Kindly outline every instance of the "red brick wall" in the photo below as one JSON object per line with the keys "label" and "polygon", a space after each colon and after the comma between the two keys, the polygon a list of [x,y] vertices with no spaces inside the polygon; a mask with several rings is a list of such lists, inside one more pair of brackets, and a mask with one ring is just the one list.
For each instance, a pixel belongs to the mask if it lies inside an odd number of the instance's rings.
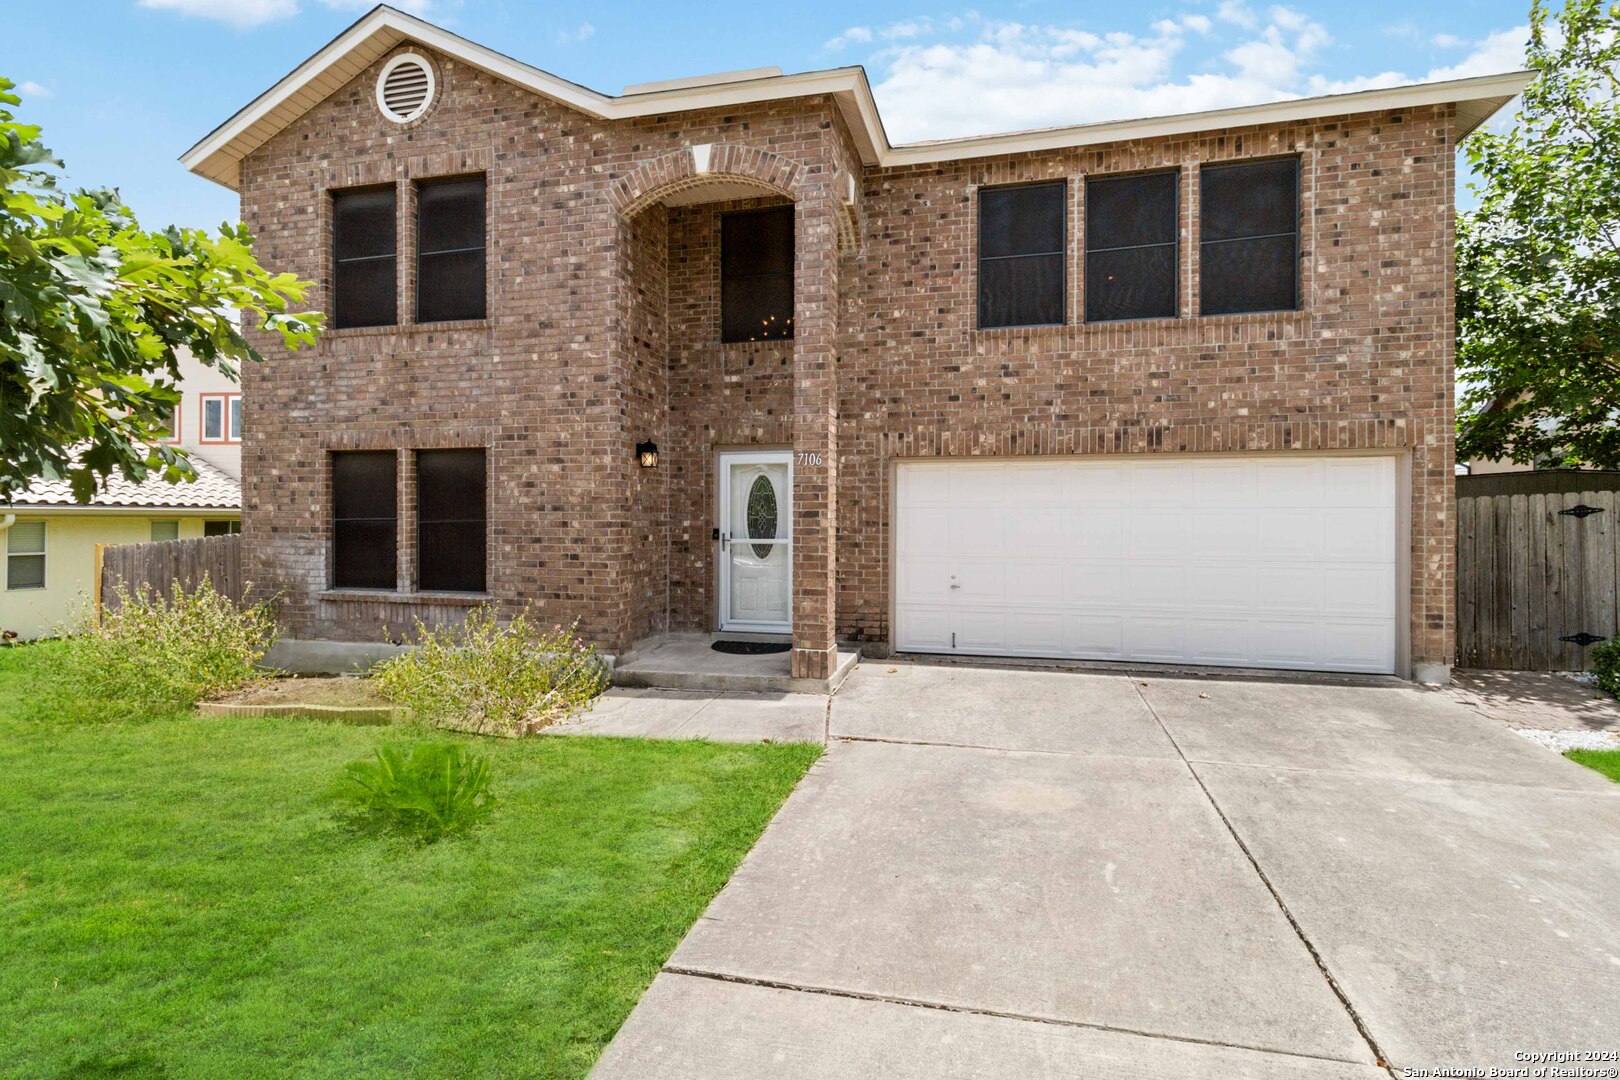
{"label": "red brick wall", "polygon": [[[1454,149],[1445,107],[1142,143],[876,172],[866,175],[864,247],[845,305],[840,374],[841,461],[839,635],[877,643],[888,640],[889,463],[898,458],[954,454],[1064,454],[1387,448],[1412,455],[1412,645],[1418,659],[1448,663],[1452,647],[1453,439],[1451,272]],[[1196,317],[1198,290],[1196,169],[1202,163],[1280,154],[1302,155],[1302,309],[1278,314]],[[1083,176],[1165,167],[1182,169],[1181,318],[1091,325],[1082,324]],[[976,190],[983,185],[1056,178],[1070,181],[1069,325],[1045,329],[975,329]]]}
{"label": "red brick wall", "polygon": [[[898,458],[939,454],[1097,453],[1382,448],[1411,455],[1412,653],[1439,663],[1451,656],[1452,495],[1451,140],[1443,107],[1027,156],[864,172],[853,208],[839,205],[858,160],[842,122],[824,99],[778,103],[612,124],[594,121],[465,66],[441,61],[438,104],[406,129],[383,120],[371,99],[378,63],[243,161],[243,209],[267,265],[317,280],[314,304],[325,305],[330,253],[329,188],[394,181],[408,201],[411,180],[482,170],[489,177],[489,318],[478,323],[333,332],[315,349],[289,355],[267,344],[268,363],[245,372],[244,518],[247,576],[261,594],[279,593],[289,636],[361,639],[404,632],[412,615],[454,619],[459,608],[439,602],[325,595],[329,538],[327,452],[338,447],[488,446],[490,455],[489,592],[509,606],[532,601],[546,620],[571,621],[611,650],[668,626],[709,628],[713,622],[713,452],[726,446],[829,446],[824,472],[799,475],[795,524],[807,529],[794,597],[805,625],[835,620],[839,637],[880,644],[888,639],[889,465]],[[762,152],[760,173],[792,188],[800,202],[801,337],[792,345],[719,345],[717,205],[650,207],[625,220],[618,209],[685,159],[674,152],[704,142]],[[1302,311],[1282,314],[1197,318],[1196,171],[1200,163],[1286,153],[1303,158]],[[1080,323],[1083,176],[1161,166],[1183,169],[1181,318],[1094,327]],[[1062,177],[1070,181],[1070,326],[1029,330],[975,330],[975,191],[984,184]],[[647,437],[661,444],[660,468],[639,470],[632,448]],[[415,276],[401,261],[401,300],[409,307]],[[835,254],[833,233],[855,237],[855,251]],[[414,573],[414,547],[402,544],[402,573]],[[814,532],[836,527],[836,551]],[[836,610],[820,583],[836,579]]]}

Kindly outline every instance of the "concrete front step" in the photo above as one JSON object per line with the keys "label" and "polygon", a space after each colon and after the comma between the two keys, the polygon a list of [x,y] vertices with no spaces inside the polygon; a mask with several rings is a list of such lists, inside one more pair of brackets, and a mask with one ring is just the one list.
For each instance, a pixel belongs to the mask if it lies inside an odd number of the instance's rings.
{"label": "concrete front step", "polygon": [[699,633],[676,633],[640,642],[613,666],[612,681],[617,686],[707,691],[830,694],[836,690],[859,661],[859,652],[841,649],[832,675],[824,679],[795,678],[791,674],[789,652],[760,655],[734,655],[714,651],[711,646],[720,637],[736,639],[741,635],[714,635]]}

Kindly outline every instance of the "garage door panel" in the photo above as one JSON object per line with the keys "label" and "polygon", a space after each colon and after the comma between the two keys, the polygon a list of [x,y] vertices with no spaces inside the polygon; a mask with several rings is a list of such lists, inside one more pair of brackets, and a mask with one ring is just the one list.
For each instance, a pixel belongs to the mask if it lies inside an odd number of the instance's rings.
{"label": "garage door panel", "polygon": [[1249,612],[1256,606],[1256,569],[1251,565],[1232,563],[1195,564],[1188,573],[1186,583],[1186,596],[1189,610],[1226,613]]}
{"label": "garage door panel", "polygon": [[955,603],[962,605],[976,605],[989,604],[1004,606],[1008,603],[1007,592],[1007,578],[1010,567],[1021,567],[1021,563],[1009,563],[1000,559],[975,558],[958,560],[953,564],[957,588],[949,590]]}
{"label": "garage door panel", "polygon": [[967,507],[954,506],[948,512],[947,526],[948,536],[948,550],[952,553],[966,556],[979,555],[1000,556],[1004,553],[1006,520],[1000,508],[979,506]]}
{"label": "garage door panel", "polygon": [[1395,469],[1392,459],[1377,457],[1328,460],[1324,462],[1325,486],[1332,505],[1343,507],[1386,508],[1393,504],[1395,492]]}
{"label": "garage door panel", "polygon": [[1324,506],[1325,497],[1324,484],[1325,476],[1323,460],[1314,458],[1296,458],[1271,460],[1257,463],[1257,498],[1260,505],[1292,509]]}
{"label": "garage door panel", "polygon": [[1078,462],[1068,462],[1064,471],[1065,499],[1069,504],[1079,506],[1116,503],[1124,500],[1126,492],[1125,469],[1123,465],[1109,463],[1105,464]]}
{"label": "garage door panel", "polygon": [[1256,666],[1296,667],[1311,667],[1321,654],[1322,631],[1319,623],[1311,620],[1287,620],[1261,617],[1256,619],[1251,630],[1252,652]]}
{"label": "garage door panel", "polygon": [[1183,512],[1173,509],[1142,508],[1126,516],[1126,542],[1131,558],[1162,559],[1179,558],[1186,553],[1186,517]]}
{"label": "garage door panel", "polygon": [[1060,579],[1062,600],[1071,605],[1119,607],[1124,603],[1124,578],[1118,563],[1104,560],[1076,560],[1068,562]]}
{"label": "garage door panel", "polygon": [[1027,612],[1009,619],[1006,625],[1006,651],[1024,656],[1059,657],[1066,655],[1065,644],[1066,615],[1062,611],[1048,610]]}
{"label": "garage door panel", "polygon": [[950,584],[955,562],[944,557],[932,558],[913,557],[900,560],[896,568],[896,599],[900,605],[919,604],[944,604],[951,600]]}
{"label": "garage door panel", "polygon": [[949,550],[949,521],[950,513],[945,507],[909,507],[900,514],[897,530],[897,547],[899,554],[905,557],[921,557],[946,554]]}
{"label": "garage door panel", "polygon": [[1126,656],[1139,659],[1166,662],[1174,662],[1185,658],[1185,618],[1173,615],[1160,616],[1139,614],[1125,616],[1123,648]]}
{"label": "garage door panel", "polygon": [[1262,614],[1286,614],[1293,613],[1313,615],[1322,611],[1325,600],[1325,592],[1322,569],[1317,566],[1270,564],[1255,567],[1256,586],[1253,609]]}
{"label": "garage door panel", "polygon": [[1257,454],[1243,457],[1126,457],[903,463],[897,472],[895,589],[897,648],[930,651],[1392,672],[1397,638],[1397,468],[1393,457],[1274,456]]}
{"label": "garage door panel", "polygon": [[1323,560],[1326,550],[1326,531],[1321,510],[1308,510],[1293,508],[1263,507],[1256,510],[1257,556],[1263,560],[1318,561]]}
{"label": "garage door panel", "polygon": [[1008,653],[1006,627],[1011,613],[1003,611],[991,611],[959,608],[955,611],[952,626],[954,630],[957,650],[967,652]]}
{"label": "garage door panel", "polygon": [[1005,496],[1009,506],[1061,506],[1065,503],[1066,471],[1065,462],[1032,463],[1007,469],[1004,474]]}
{"label": "garage door panel", "polygon": [[1123,630],[1124,617],[1121,613],[1070,615],[1065,622],[1064,655],[1101,659],[1119,659],[1124,657]]}
{"label": "garage door panel", "polygon": [[1015,607],[1062,607],[1064,600],[1062,589],[1066,566],[1062,559],[1031,559],[1007,562],[1002,569],[1006,603]]}
{"label": "garage door panel", "polygon": [[1326,625],[1323,631],[1324,664],[1336,670],[1378,672],[1387,671],[1387,656],[1393,649],[1393,625],[1385,620],[1357,622],[1345,620]]}
{"label": "garage door panel", "polygon": [[1185,578],[1187,569],[1182,564],[1168,561],[1158,562],[1132,562],[1126,569],[1125,603],[1134,608],[1184,609],[1186,601]]}
{"label": "garage door panel", "polygon": [[1072,513],[1058,505],[1040,505],[1026,508],[1012,507],[1005,511],[1004,539],[1029,556],[1061,555],[1073,551]]}
{"label": "garage door panel", "polygon": [[1191,501],[1191,485],[1192,467],[1189,463],[1175,461],[1137,464],[1131,475],[1129,489],[1120,493],[1120,498],[1138,506],[1150,506],[1156,504],[1185,505]]}
{"label": "garage door panel", "polygon": [[1389,619],[1395,615],[1396,601],[1393,568],[1387,565],[1339,565],[1323,569],[1324,609],[1344,616]]}
{"label": "garage door panel", "polygon": [[1336,560],[1375,561],[1393,561],[1395,545],[1395,516],[1393,510],[1334,508],[1325,511],[1325,558]]}
{"label": "garage door panel", "polygon": [[[1209,509],[1194,510],[1190,519],[1190,537],[1195,551],[1201,559],[1253,559],[1257,549],[1259,525],[1253,510],[1231,508]],[[1187,537],[1177,537],[1184,545]]]}
{"label": "garage door panel", "polygon": [[1192,476],[1194,504],[1201,507],[1226,507],[1234,504],[1252,505],[1254,500],[1256,469],[1254,463],[1235,459],[1197,463]]}
{"label": "garage door panel", "polygon": [[1081,506],[1070,511],[1072,527],[1069,535],[1072,543],[1072,550],[1078,555],[1112,558],[1120,557],[1125,552],[1125,511],[1115,507]]}
{"label": "garage door panel", "polygon": [[1006,500],[1005,467],[998,463],[972,463],[953,466],[949,474],[949,498],[952,506],[962,508],[1002,506]]}
{"label": "garage door panel", "polygon": [[944,507],[950,505],[949,475],[951,466],[944,463],[909,463],[898,471],[897,484],[897,504],[903,508],[930,506]]}
{"label": "garage door panel", "polygon": [[951,608],[944,606],[908,606],[897,611],[896,630],[898,640],[909,642],[908,647],[921,651],[944,651],[953,648],[951,633]]}
{"label": "garage door panel", "polygon": [[1194,617],[1187,620],[1186,639],[1187,660],[1195,663],[1218,665],[1240,664],[1247,658],[1252,620],[1247,618],[1226,618]]}

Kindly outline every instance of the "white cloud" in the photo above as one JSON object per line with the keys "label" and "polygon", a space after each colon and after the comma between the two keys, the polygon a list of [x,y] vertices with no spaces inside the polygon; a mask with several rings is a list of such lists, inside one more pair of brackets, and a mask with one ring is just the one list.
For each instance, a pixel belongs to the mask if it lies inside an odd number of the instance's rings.
{"label": "white cloud", "polygon": [[557,43],[561,45],[579,44],[591,38],[596,32],[594,25],[588,22],[584,22],[572,29],[562,30],[557,33],[556,38]]}
{"label": "white cloud", "polygon": [[1430,43],[1436,47],[1449,49],[1463,47],[1469,44],[1468,40],[1448,33],[1437,33],[1430,38]]}
{"label": "white cloud", "polygon": [[1328,29],[1307,14],[1280,4],[1257,10],[1238,0],[1223,0],[1212,19],[1196,12],[1158,19],[1141,32],[1093,31],[1046,25],[989,21],[974,15],[953,19],[914,19],[888,25],[853,27],[826,44],[829,49],[869,46],[865,60],[876,75],[874,90],[892,138],[898,141],[942,138],[1124,118],[1173,114],[1508,70],[1522,66],[1524,28],[1495,33],[1480,41],[1458,63],[1415,75],[1397,70],[1330,78],[1317,70],[1334,43]]}
{"label": "white cloud", "polygon": [[18,94],[25,98],[47,98],[52,96],[52,91],[44,85],[31,80],[26,80],[16,87]]}
{"label": "white cloud", "polygon": [[[341,11],[349,11],[357,13],[368,11],[377,6],[377,0],[320,0],[326,7]],[[388,0],[391,6],[420,17],[426,17],[434,6],[433,0]]]}
{"label": "white cloud", "polygon": [[217,20],[239,28],[247,28],[297,15],[299,8],[296,0],[139,0],[140,7],[156,10],[169,11],[184,15]]}
{"label": "white cloud", "polygon": [[1525,66],[1525,50],[1529,35],[1529,27],[1525,25],[1494,33],[1479,41],[1473,43],[1473,51],[1455,65],[1433,69],[1427,76],[1428,80],[1456,79],[1520,69]]}
{"label": "white cloud", "polygon": [[[138,0],[139,7],[216,20],[243,29],[295,16],[300,12],[299,0]],[[323,5],[334,10],[359,13],[375,7],[375,0],[320,0]],[[393,0],[393,5],[412,14],[426,17],[434,0]]]}

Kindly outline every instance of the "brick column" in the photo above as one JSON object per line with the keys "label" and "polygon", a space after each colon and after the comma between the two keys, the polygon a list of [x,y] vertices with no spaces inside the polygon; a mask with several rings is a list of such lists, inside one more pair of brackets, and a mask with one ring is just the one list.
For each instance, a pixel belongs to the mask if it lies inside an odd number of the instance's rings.
{"label": "brick column", "polygon": [[837,398],[835,356],[838,306],[836,202],[824,185],[804,185],[795,209],[795,285],[792,534],[792,676],[799,678],[827,678],[835,667]]}

